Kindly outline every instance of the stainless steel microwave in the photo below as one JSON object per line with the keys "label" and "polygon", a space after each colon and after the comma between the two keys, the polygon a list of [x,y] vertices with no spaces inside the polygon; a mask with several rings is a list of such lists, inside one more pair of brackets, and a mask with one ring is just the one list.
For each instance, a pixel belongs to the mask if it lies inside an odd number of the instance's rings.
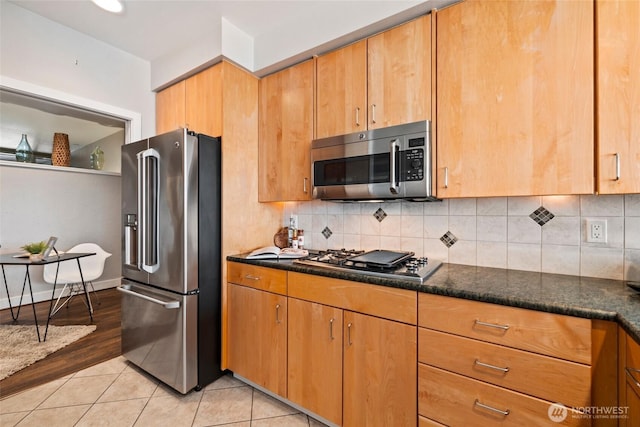
{"label": "stainless steel microwave", "polygon": [[429,201],[436,200],[433,194],[431,170],[432,160],[430,121],[421,121],[407,124],[314,140],[311,151],[313,197],[317,199],[343,201],[364,201],[398,199],[407,199],[419,201]]}

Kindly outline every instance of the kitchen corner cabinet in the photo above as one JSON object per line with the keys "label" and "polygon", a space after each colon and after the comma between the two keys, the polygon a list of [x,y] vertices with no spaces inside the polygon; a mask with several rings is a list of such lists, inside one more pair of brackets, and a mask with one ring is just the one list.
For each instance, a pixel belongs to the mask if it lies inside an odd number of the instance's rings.
{"label": "kitchen corner cabinet", "polygon": [[288,399],[338,425],[349,426],[403,426],[416,425],[416,376],[417,350],[415,321],[417,296],[415,292],[289,272]]}
{"label": "kitchen corner cabinet", "polygon": [[371,37],[318,57],[317,66],[316,138],[320,138],[371,129],[431,119],[431,15],[425,15]]}
{"label": "kitchen corner cabinet", "polygon": [[620,398],[619,407],[626,410],[626,417],[620,418],[620,427],[631,427],[640,425],[640,345],[620,327],[619,340],[620,367],[619,374],[619,392]]}
{"label": "kitchen corner cabinet", "polygon": [[594,5],[589,1],[464,1],[437,12],[436,42],[437,58],[437,196],[441,198],[562,194],[590,194],[594,192]]}
{"label": "kitchen corner cabinet", "polygon": [[640,20],[640,2],[619,0],[597,0],[596,7],[597,90],[598,146],[598,191],[602,194],[640,193],[640,60],[640,32],[638,28]]}
{"label": "kitchen corner cabinet", "polygon": [[237,374],[283,397],[287,396],[287,297],[279,292],[286,293],[286,272],[251,266],[229,264],[228,271],[227,298],[228,330],[227,350],[228,356],[228,368]]}
{"label": "kitchen corner cabinet", "polygon": [[314,60],[309,60],[260,79],[259,88],[259,186],[258,190],[260,202],[286,201],[302,201],[311,199],[311,181],[310,148],[313,137],[314,78],[315,72]]}

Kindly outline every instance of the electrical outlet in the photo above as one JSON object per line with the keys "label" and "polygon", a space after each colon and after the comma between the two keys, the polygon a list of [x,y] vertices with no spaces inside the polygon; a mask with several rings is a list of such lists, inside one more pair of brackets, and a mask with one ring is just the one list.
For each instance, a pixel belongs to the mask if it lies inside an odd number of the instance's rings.
{"label": "electrical outlet", "polygon": [[586,220],[587,242],[596,243],[607,243],[607,220]]}

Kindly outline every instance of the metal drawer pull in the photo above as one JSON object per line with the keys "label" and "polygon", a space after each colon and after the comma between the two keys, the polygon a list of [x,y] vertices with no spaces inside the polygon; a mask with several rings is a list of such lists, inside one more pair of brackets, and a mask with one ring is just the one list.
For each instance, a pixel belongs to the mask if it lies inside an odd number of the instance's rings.
{"label": "metal drawer pull", "polygon": [[505,416],[509,415],[510,411],[511,410],[503,410],[505,411],[490,406],[482,403],[481,403],[477,398],[473,404],[479,407],[502,415]]}
{"label": "metal drawer pull", "polygon": [[476,325],[494,328],[499,329],[506,331],[510,328],[509,325],[502,325],[484,322],[477,319],[476,318],[475,323]]}
{"label": "metal drawer pull", "polygon": [[372,104],[371,107],[371,120],[372,124],[374,124],[376,123],[375,112],[376,105],[374,104]]}
{"label": "metal drawer pull", "polygon": [[348,345],[350,346],[352,345],[351,336],[351,331],[352,323],[348,323],[347,327],[348,335]]}
{"label": "metal drawer pull", "polygon": [[621,172],[620,157],[619,153],[615,153],[615,167],[616,175],[614,179],[614,181],[616,181],[620,180]]}
{"label": "metal drawer pull", "polygon": [[355,122],[356,126],[360,127],[360,121],[359,117],[360,109],[361,108],[357,107],[355,109]]}
{"label": "metal drawer pull", "polygon": [[307,183],[308,179],[306,176],[303,180],[303,193],[308,193],[307,187]]}
{"label": "metal drawer pull", "polygon": [[496,370],[505,373],[509,372],[510,368],[508,367],[501,367],[481,362],[477,359],[475,359],[474,364],[480,366],[487,368]]}
{"label": "metal drawer pull", "polygon": [[444,188],[447,189],[449,185],[448,180],[449,182],[449,174],[448,167],[445,167],[444,170]]}
{"label": "metal drawer pull", "polygon": [[251,275],[252,274],[249,274],[245,275],[246,280],[247,279],[254,280],[260,280],[260,277]]}
{"label": "metal drawer pull", "polygon": [[331,318],[329,322],[330,324],[330,339],[333,340],[335,339],[333,333],[333,324],[335,319],[333,318]]}
{"label": "metal drawer pull", "polygon": [[281,321],[279,317],[279,314],[280,304],[276,304],[275,309],[276,307],[276,323],[279,324],[281,323]]}
{"label": "metal drawer pull", "polygon": [[636,373],[640,373],[640,370],[638,369],[633,368],[625,367],[625,371],[627,375],[632,381],[635,385],[636,387],[640,388],[640,383],[633,374],[634,372]]}

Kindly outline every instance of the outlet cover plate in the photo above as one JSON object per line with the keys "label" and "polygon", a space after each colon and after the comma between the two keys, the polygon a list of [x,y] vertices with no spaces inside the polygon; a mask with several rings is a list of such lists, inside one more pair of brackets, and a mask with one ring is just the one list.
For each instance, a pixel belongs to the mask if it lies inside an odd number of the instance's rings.
{"label": "outlet cover plate", "polygon": [[589,243],[607,243],[607,221],[602,219],[586,219],[586,241]]}

